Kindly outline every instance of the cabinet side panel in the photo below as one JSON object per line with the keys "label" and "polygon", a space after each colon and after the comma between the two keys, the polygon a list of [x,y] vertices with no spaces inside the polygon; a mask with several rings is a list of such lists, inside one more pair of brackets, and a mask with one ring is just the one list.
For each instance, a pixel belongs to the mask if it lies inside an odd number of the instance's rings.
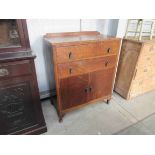
{"label": "cabinet side panel", "polygon": [[138,58],[141,48],[141,44],[134,42],[129,41],[127,40],[123,40],[121,51],[120,58],[118,66],[118,68],[116,76],[115,88],[114,88],[116,92],[117,92],[122,96],[125,98],[128,98],[130,86],[135,73],[136,72],[135,69],[137,62]]}

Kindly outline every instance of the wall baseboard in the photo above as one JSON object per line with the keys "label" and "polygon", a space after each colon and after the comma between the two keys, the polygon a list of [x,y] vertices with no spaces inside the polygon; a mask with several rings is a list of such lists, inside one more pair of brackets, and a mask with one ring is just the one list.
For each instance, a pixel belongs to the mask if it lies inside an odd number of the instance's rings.
{"label": "wall baseboard", "polygon": [[41,92],[40,93],[40,98],[41,100],[47,98],[52,97],[50,96],[55,96],[56,94],[56,90],[49,90]]}

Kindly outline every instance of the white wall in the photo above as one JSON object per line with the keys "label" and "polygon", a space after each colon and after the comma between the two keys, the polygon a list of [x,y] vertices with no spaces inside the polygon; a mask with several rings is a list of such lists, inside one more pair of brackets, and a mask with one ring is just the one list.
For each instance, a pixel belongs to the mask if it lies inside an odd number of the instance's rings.
{"label": "white wall", "polygon": [[[49,90],[49,86],[47,80],[46,72],[45,63],[43,52],[43,35],[47,34],[45,33],[60,32],[67,32],[80,31],[80,21],[79,19],[67,20],[60,20],[42,19],[28,19],[27,22],[29,36],[31,48],[34,53],[35,53],[37,57],[35,61],[37,75],[39,87],[40,92],[48,91]],[[85,19],[81,20],[81,30],[85,30],[89,31],[90,30],[94,31],[96,30],[101,32],[102,33],[106,33],[106,23],[109,21],[107,20],[101,19],[103,20],[91,19],[88,20]],[[53,88],[51,89],[54,89],[54,85]]]}
{"label": "white wall", "polygon": [[117,32],[116,36],[119,37],[123,38],[125,34],[127,23],[128,20],[126,19],[121,19],[118,21],[118,25]]}

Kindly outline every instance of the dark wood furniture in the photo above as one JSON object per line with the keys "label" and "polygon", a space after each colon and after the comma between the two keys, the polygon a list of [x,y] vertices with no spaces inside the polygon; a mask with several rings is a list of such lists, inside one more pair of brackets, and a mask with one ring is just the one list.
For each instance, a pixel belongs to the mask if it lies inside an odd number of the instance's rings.
{"label": "dark wood furniture", "polygon": [[39,134],[47,131],[45,121],[43,115],[39,96],[39,92],[38,88],[35,68],[34,61],[35,56],[31,53],[29,42],[27,30],[26,25],[26,20],[14,20],[0,20],[0,29],[1,27],[0,34],[0,134]]}
{"label": "dark wood furniture", "polygon": [[[101,100],[107,99],[107,104],[111,98],[117,65],[117,62],[119,53],[120,39],[101,35],[99,32],[93,31],[87,32],[76,32],[64,33],[46,34],[44,38],[46,39],[47,46],[51,47],[51,58],[49,58],[49,65],[47,62],[47,68],[51,63],[51,59],[54,65],[54,69],[56,85],[57,96],[58,102],[56,106],[58,113],[60,122],[64,114],[69,111],[87,104]],[[49,55],[48,53],[45,55]]]}

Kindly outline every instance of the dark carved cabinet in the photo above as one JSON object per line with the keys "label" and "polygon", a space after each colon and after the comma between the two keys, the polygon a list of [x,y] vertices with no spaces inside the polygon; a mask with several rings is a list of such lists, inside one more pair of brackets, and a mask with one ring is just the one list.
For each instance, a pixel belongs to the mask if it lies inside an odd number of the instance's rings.
{"label": "dark carved cabinet", "polygon": [[43,115],[39,96],[39,92],[37,82],[34,60],[35,57],[30,50],[30,49],[26,27],[26,20],[0,20],[0,27],[2,28],[0,31],[0,90],[0,134],[39,134],[47,131],[45,121]]}

